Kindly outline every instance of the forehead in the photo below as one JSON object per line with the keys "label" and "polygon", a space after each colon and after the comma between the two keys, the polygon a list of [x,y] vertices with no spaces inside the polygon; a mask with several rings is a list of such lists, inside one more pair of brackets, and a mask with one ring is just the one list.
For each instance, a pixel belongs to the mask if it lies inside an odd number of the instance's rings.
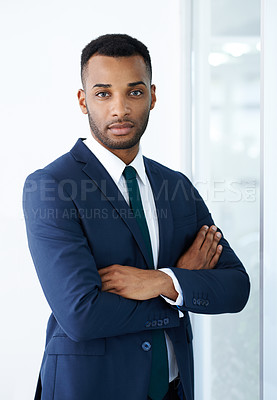
{"label": "forehead", "polygon": [[136,55],[128,57],[112,57],[100,55],[93,55],[88,62],[86,72],[86,80],[89,85],[98,83],[109,84],[126,84],[138,81],[144,81],[145,83],[149,83],[149,74],[148,74],[145,62],[142,56]]}

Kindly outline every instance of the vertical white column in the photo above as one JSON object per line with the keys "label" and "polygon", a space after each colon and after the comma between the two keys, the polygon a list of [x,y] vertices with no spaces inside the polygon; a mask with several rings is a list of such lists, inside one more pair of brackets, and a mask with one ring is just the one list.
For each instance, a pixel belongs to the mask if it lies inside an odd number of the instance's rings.
{"label": "vertical white column", "polygon": [[276,0],[262,0],[262,24],[261,28],[262,38],[261,99],[261,143],[262,157],[261,180],[262,184],[261,235],[262,293],[262,358],[263,362],[262,385],[262,399],[266,400],[277,399],[277,379],[276,370],[277,348],[277,257],[276,253],[277,239],[277,186],[276,182],[277,162],[277,56],[276,48],[277,28],[276,22],[277,18],[277,4]]}
{"label": "vertical white column", "polygon": [[193,153],[192,158],[194,182],[202,182],[210,177],[209,169],[208,150],[210,146],[209,134],[210,122],[210,66],[208,60],[210,51],[211,25],[211,0],[193,0],[193,8],[192,12],[193,24],[193,38],[192,65],[193,73],[192,77],[193,81],[192,98],[192,104],[193,118],[192,122],[193,144]]}
{"label": "vertical white column", "polygon": [[185,1],[180,1],[180,16],[181,20],[180,24],[181,44],[180,83],[181,87],[180,104],[181,109],[180,113],[181,123],[181,169],[191,180],[192,176],[192,58],[191,60],[192,52],[192,0],[187,0]]}
{"label": "vertical white column", "polygon": [[[210,49],[210,22],[211,4],[210,0],[193,0],[192,5],[193,42],[192,49],[192,153],[192,170],[193,180],[195,184],[207,182],[210,179],[208,154],[210,145],[209,137],[210,93],[210,70],[208,60]],[[195,400],[211,400],[211,385],[212,381],[211,374],[211,316],[196,315],[194,314],[192,319],[194,331],[194,348],[195,370]]]}

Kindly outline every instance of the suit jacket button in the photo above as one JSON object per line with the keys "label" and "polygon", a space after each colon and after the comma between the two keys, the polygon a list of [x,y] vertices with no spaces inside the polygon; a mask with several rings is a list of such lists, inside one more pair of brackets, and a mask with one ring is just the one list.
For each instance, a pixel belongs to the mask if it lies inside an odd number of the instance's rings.
{"label": "suit jacket button", "polygon": [[197,303],[197,302],[196,298],[193,298],[193,304],[196,305]]}
{"label": "suit jacket button", "polygon": [[144,351],[149,351],[151,348],[151,344],[148,342],[146,341],[142,343],[142,346],[141,346]]}
{"label": "suit jacket button", "polygon": [[151,327],[151,322],[149,321],[148,320],[145,324],[146,329],[147,328]]}
{"label": "suit jacket button", "polygon": [[157,320],[153,320],[151,325],[153,326],[151,327],[156,327],[157,325]]}
{"label": "suit jacket button", "polygon": [[164,318],[163,323],[165,324],[163,325],[168,325],[169,323],[169,318]]}
{"label": "suit jacket button", "polygon": [[158,320],[157,323],[158,327],[164,326],[163,325],[163,320]]}

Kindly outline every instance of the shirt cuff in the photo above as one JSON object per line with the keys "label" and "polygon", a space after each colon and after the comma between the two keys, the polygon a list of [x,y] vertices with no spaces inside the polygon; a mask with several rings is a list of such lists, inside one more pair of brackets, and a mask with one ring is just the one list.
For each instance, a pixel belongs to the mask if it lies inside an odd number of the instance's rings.
{"label": "shirt cuff", "polygon": [[[166,301],[170,304],[178,307],[183,305],[183,293],[180,285],[179,282],[174,273],[170,268],[162,268],[158,270],[161,271],[165,273],[169,276],[170,276],[173,282],[174,286],[175,289],[178,294],[177,299],[174,301],[170,299],[165,296],[161,295],[164,299]],[[183,317],[185,315],[179,309],[179,317]]]}

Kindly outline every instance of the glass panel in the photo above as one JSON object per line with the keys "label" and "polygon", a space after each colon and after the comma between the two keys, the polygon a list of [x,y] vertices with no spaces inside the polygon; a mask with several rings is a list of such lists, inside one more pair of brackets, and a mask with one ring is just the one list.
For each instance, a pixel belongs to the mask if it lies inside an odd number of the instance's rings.
{"label": "glass panel", "polygon": [[195,348],[196,360],[196,400],[254,400],[259,398],[259,210],[259,135],[260,125],[259,103],[260,45],[259,38],[260,1],[209,0],[206,4],[205,20],[200,15],[204,3],[200,1],[193,2],[194,26],[193,48],[194,94],[194,172],[195,184],[206,201],[215,220],[246,267],[251,279],[251,296],[246,308],[239,314],[207,317],[201,316],[194,317],[194,325],[201,330],[201,334],[196,336]]}

